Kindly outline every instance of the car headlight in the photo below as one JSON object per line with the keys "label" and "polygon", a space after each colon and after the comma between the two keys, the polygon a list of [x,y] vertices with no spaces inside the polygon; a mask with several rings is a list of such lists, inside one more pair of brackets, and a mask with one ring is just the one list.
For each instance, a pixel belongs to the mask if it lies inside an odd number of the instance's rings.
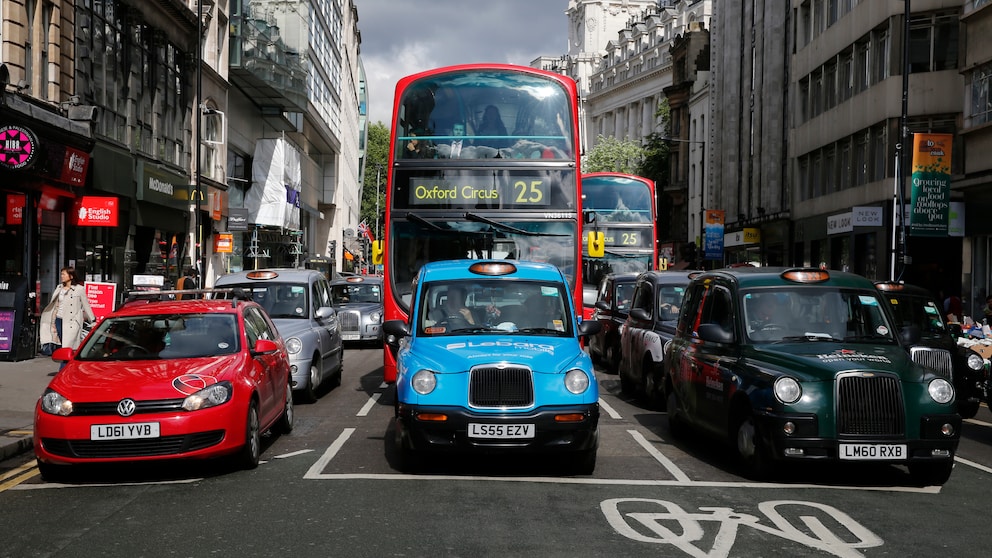
{"label": "car headlight", "polygon": [[587,390],[590,384],[590,380],[586,372],[580,369],[572,369],[567,372],[564,378],[564,383],[567,390],[572,393],[577,395],[582,393]]}
{"label": "car headlight", "polygon": [[193,411],[216,406],[224,403],[230,400],[233,390],[230,382],[224,381],[208,386],[193,394],[186,397],[182,404],[182,408],[187,411]]}
{"label": "car headlight", "polygon": [[430,370],[420,370],[415,373],[410,382],[412,389],[420,395],[426,395],[430,393],[435,389],[437,382],[436,377],[434,372]]}
{"label": "car headlight", "polygon": [[382,312],[377,311],[369,314],[369,320],[374,323],[381,323],[382,321]]}
{"label": "car headlight", "polygon": [[954,389],[950,382],[942,378],[936,378],[929,383],[928,388],[928,392],[932,399],[938,403],[945,404],[950,402],[954,397]]}
{"label": "car headlight", "polygon": [[802,388],[800,383],[795,379],[791,377],[779,377],[774,383],[774,391],[775,395],[782,403],[789,404],[794,403],[800,399],[802,395]]}
{"label": "car headlight", "polygon": [[971,369],[977,371],[984,369],[984,360],[981,356],[973,352],[968,355],[966,365]]}
{"label": "car headlight", "polygon": [[303,345],[299,338],[295,337],[288,339],[285,343],[288,354],[295,354],[299,353],[302,349]]}
{"label": "car headlight", "polygon": [[73,410],[73,405],[71,401],[54,390],[46,390],[41,399],[41,407],[43,411],[52,414],[64,416],[69,416]]}

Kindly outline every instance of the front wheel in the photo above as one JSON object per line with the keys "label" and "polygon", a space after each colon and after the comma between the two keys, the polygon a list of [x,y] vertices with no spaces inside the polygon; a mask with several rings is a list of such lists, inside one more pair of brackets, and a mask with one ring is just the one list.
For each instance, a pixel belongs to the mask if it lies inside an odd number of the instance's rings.
{"label": "front wheel", "polygon": [[291,382],[287,382],[283,412],[277,424],[278,431],[284,434],[288,434],[292,432],[295,422],[295,412],[293,404],[293,400]]}
{"label": "front wheel", "polygon": [[257,467],[260,461],[261,445],[261,436],[258,406],[257,402],[251,401],[247,415],[246,422],[245,443],[240,453],[239,458],[241,467],[245,469],[253,469]]}
{"label": "front wheel", "polygon": [[666,400],[666,410],[668,418],[669,427],[669,431],[672,437],[676,439],[684,437],[687,427],[683,416],[679,407],[677,397],[673,390],[669,389]]}
{"label": "front wheel", "polygon": [[597,448],[587,450],[583,450],[577,454],[576,459],[573,463],[573,469],[576,475],[593,475],[596,466],[597,454]]}
{"label": "front wheel", "polygon": [[980,407],[980,401],[976,398],[959,400],[958,405],[958,412],[962,419],[967,419],[974,418],[977,414]]}
{"label": "front wheel", "polygon": [[320,363],[315,359],[310,362],[309,375],[307,384],[302,391],[302,400],[307,403],[315,403],[318,399],[318,391],[320,384]]}
{"label": "front wheel", "polygon": [[738,456],[748,475],[755,480],[763,480],[768,477],[771,467],[770,458],[762,440],[760,430],[753,416],[749,411],[741,415],[736,423],[735,434],[735,444]]}
{"label": "front wheel", "polygon": [[937,462],[928,462],[910,463],[908,466],[911,477],[915,483],[921,486],[939,486],[945,484],[949,478],[953,468],[953,459],[950,459]]}

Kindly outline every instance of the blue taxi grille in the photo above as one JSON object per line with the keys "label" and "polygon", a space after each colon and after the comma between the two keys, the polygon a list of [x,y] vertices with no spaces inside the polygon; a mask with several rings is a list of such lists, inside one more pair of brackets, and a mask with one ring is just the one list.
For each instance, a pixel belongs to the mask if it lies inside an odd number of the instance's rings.
{"label": "blue taxi grille", "polygon": [[855,374],[839,377],[837,389],[837,429],[839,435],[866,436],[905,436],[905,415],[900,381],[896,376],[868,374]]}
{"label": "blue taxi grille", "polygon": [[534,399],[532,374],[529,369],[520,367],[476,367],[470,371],[469,405],[475,407],[501,408],[506,407],[526,407],[532,405]]}

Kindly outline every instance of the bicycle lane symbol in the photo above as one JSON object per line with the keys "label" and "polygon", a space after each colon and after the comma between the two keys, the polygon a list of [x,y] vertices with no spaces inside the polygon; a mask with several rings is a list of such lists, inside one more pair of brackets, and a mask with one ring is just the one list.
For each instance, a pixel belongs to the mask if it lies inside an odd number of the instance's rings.
{"label": "bicycle lane symbol", "polygon": [[[715,558],[728,557],[735,541],[738,530],[742,526],[786,539],[842,558],[863,556],[857,549],[881,546],[884,541],[845,513],[829,505],[812,502],[787,500],[767,501],[759,504],[759,509],[773,525],[763,524],[758,516],[734,512],[733,508],[717,507],[699,507],[700,513],[689,513],[676,504],[662,500],[635,498],[619,498],[601,501],[601,509],[611,526],[623,536],[641,542],[672,545],[688,555],[697,558]],[[695,545],[707,534],[701,522],[716,522],[720,524],[709,552]],[[804,530],[790,522],[782,513],[787,508],[802,524]],[[823,520],[824,516],[829,517],[834,525],[828,526]],[[650,507],[660,507],[665,511],[650,511]],[[636,528],[638,525],[649,530],[650,534]],[[836,533],[833,529],[843,529],[845,533]],[[639,511],[620,511],[635,508]]]}

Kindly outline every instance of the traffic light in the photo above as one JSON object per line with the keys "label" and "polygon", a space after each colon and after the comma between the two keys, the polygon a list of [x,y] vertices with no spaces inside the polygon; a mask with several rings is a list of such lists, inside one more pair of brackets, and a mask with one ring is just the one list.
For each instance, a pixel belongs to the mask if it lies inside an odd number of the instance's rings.
{"label": "traffic light", "polygon": [[337,241],[335,240],[330,240],[329,243],[329,251],[330,255],[332,258],[336,257]]}

